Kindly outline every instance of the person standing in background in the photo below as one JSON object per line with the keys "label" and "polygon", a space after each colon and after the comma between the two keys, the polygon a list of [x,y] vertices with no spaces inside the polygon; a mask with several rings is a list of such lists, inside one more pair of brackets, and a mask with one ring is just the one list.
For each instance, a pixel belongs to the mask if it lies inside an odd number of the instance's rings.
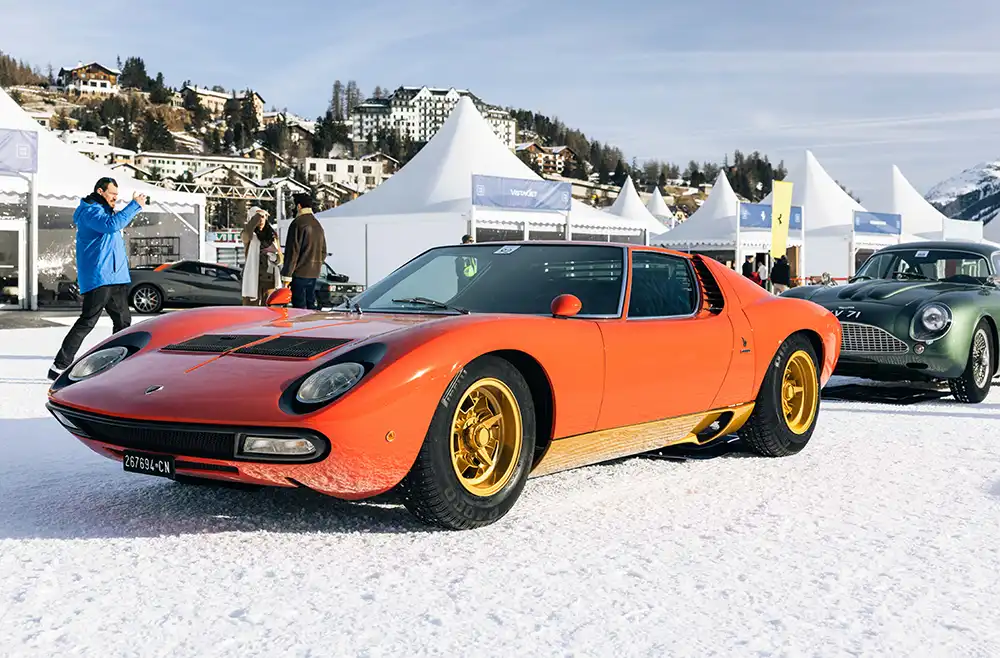
{"label": "person standing in background", "polygon": [[772,286],[772,292],[777,295],[787,290],[790,285],[790,268],[786,255],[782,255],[773,265],[770,275],[770,279]]}
{"label": "person standing in background", "polygon": [[242,284],[242,305],[264,306],[269,295],[275,289],[281,287],[280,269],[282,262],[281,246],[277,234],[269,222],[267,212],[256,205],[249,210],[247,222],[242,232],[242,239],[245,249],[245,261]]}
{"label": "person standing in background", "polygon": [[80,316],[66,336],[48,372],[49,379],[55,381],[73,363],[84,339],[92,332],[103,312],[107,310],[113,324],[113,333],[117,333],[132,325],[127,292],[131,281],[123,231],[143,209],[146,203],[146,196],[138,193],[134,194],[131,202],[118,213],[114,210],[118,195],[118,186],[114,179],[105,177],[98,180],[91,194],[82,199],[74,213],[73,220],[76,227],[76,262],[79,291],[83,298]]}
{"label": "person standing in background", "polygon": [[296,208],[296,218],[289,224],[284,255],[284,264],[281,272],[282,282],[290,287],[292,292],[292,307],[302,309],[312,309],[316,306],[315,286],[327,254],[327,247],[323,228],[313,213],[311,196],[307,193],[298,193],[293,197]]}

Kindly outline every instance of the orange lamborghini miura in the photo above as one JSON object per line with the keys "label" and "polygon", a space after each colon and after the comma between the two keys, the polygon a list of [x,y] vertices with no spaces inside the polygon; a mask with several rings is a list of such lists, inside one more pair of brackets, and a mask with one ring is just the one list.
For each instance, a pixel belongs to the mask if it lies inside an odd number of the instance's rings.
{"label": "orange lamborghini miura", "polygon": [[686,443],[693,449],[739,437],[760,456],[786,456],[799,452],[811,438],[819,412],[820,390],[833,371],[842,340],[838,322],[830,312],[811,302],[774,296],[714,260],[645,246],[578,242],[520,242],[439,247],[423,253],[342,306],[327,312],[288,309],[289,290],[275,291],[267,307],[224,307],[180,311],[138,323],[90,350],[52,384],[48,407],[58,421],[94,451],[123,463],[123,470],[192,483],[219,481],[281,487],[305,487],[343,499],[364,499],[396,488],[408,509],[423,522],[457,530],[494,523],[511,509],[529,478]]}

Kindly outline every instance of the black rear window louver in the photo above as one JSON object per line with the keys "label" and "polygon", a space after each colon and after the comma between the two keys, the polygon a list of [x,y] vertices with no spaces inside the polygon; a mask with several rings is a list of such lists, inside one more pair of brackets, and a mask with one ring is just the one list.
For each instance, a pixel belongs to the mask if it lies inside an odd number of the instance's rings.
{"label": "black rear window louver", "polygon": [[708,267],[703,261],[701,256],[698,256],[693,259],[696,272],[702,287],[704,299],[708,306],[709,313],[720,314],[724,308],[724,296],[718,284],[712,275]]}

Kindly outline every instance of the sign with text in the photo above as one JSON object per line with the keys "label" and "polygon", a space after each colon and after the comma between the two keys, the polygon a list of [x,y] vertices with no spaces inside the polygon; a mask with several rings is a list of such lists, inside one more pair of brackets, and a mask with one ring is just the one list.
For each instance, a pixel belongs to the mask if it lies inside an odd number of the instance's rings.
{"label": "sign with text", "polygon": [[472,202],[474,206],[508,209],[540,211],[569,211],[571,207],[571,198],[572,184],[542,180],[523,179],[489,176],[472,174]]}
{"label": "sign with text", "polygon": [[[768,204],[761,204],[741,203],[739,209],[739,220],[741,229],[753,229],[772,230],[771,215],[772,206]],[[802,208],[798,206],[791,206],[790,219],[788,231],[802,231]]]}
{"label": "sign with text", "polygon": [[901,214],[887,213],[880,213],[860,211],[854,211],[854,232],[868,234],[901,235]]}
{"label": "sign with text", "polygon": [[7,173],[38,173],[38,133],[34,131],[0,129],[0,172]]}

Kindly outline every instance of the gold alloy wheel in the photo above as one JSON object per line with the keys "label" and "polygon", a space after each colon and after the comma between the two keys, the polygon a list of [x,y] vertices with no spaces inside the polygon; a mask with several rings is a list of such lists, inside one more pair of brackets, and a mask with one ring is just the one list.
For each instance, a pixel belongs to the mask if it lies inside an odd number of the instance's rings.
{"label": "gold alloy wheel", "polygon": [[799,350],[790,355],[785,367],[781,387],[781,403],[783,415],[787,426],[791,432],[801,435],[805,433],[813,422],[818,404],[819,389],[815,365],[810,357],[805,351]]}
{"label": "gold alloy wheel", "polygon": [[505,383],[493,378],[484,378],[474,383],[465,393],[459,403],[453,418],[450,447],[452,464],[461,485],[473,495],[484,497],[492,495],[499,491],[508,483],[516,469],[523,440],[520,408],[512,391]]}

